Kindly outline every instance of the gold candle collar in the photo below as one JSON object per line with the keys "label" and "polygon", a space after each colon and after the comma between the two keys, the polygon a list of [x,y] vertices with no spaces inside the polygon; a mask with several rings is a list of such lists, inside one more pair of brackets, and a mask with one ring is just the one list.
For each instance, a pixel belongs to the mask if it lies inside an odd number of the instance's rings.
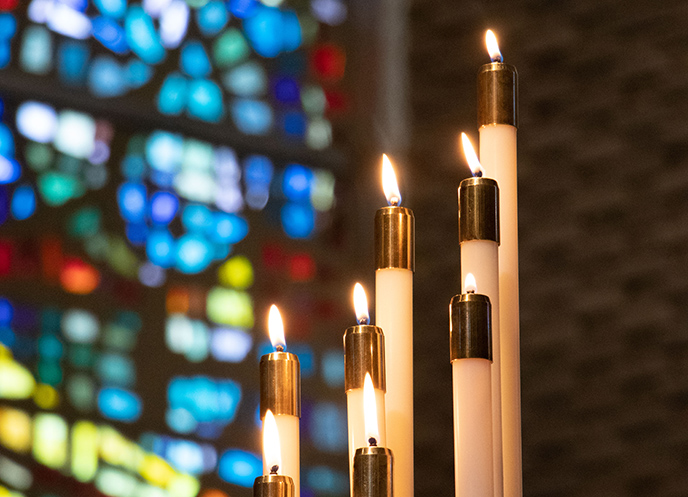
{"label": "gold candle collar", "polygon": [[415,221],[413,212],[405,207],[395,206],[388,206],[378,210],[375,217],[375,258],[376,270],[389,268],[408,269],[415,272]]}
{"label": "gold candle collar", "polygon": [[478,74],[478,127],[493,125],[504,125],[518,126],[518,75],[515,67],[501,62],[492,62],[481,67]]}
{"label": "gold candle collar", "polygon": [[345,390],[363,388],[366,373],[370,374],[374,387],[386,392],[384,342],[384,335],[381,328],[371,325],[359,325],[348,328],[344,333]]}
{"label": "gold candle collar", "polygon": [[291,477],[282,475],[271,474],[258,477],[254,482],[253,491],[253,497],[295,497],[295,488],[293,480]]}
{"label": "gold candle collar", "polygon": [[488,240],[500,243],[499,228],[499,189],[496,181],[490,178],[478,177],[464,179],[459,185],[459,243],[472,240]]}
{"label": "gold candle collar", "polygon": [[263,356],[260,361],[260,406],[261,420],[265,415],[269,408],[275,415],[284,415],[301,416],[300,373],[300,366],[298,358],[295,354],[278,351]]}

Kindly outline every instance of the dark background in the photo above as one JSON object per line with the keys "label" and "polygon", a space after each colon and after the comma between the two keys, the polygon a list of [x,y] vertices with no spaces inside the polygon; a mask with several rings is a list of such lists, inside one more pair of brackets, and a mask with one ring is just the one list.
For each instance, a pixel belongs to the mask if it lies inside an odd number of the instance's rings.
{"label": "dark background", "polygon": [[519,207],[523,445],[524,496],[688,496],[688,331],[687,320],[688,273],[686,249],[688,234],[688,3],[680,1],[449,1],[414,0],[409,7],[409,54],[411,117],[409,203],[417,218],[416,324],[416,488],[419,495],[451,495],[453,488],[451,389],[447,349],[448,301],[459,288],[456,231],[456,186],[469,172],[459,152],[457,137],[464,130],[477,141],[475,73],[488,60],[483,42],[485,28],[496,31],[506,62],[516,65],[520,74]]}

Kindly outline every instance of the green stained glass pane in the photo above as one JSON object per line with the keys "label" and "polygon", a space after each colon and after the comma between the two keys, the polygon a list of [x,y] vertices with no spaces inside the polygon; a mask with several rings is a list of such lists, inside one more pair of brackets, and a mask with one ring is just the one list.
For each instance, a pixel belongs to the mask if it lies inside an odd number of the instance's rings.
{"label": "green stained glass pane", "polygon": [[95,395],[95,386],[93,380],[89,377],[85,375],[74,375],[67,380],[67,391],[70,402],[76,409],[83,411],[87,411],[92,409],[94,405]]}
{"label": "green stained glass pane", "polygon": [[54,158],[54,152],[52,147],[48,145],[34,142],[29,142],[25,149],[25,154],[26,160],[30,168],[37,172],[40,172],[50,167]]}
{"label": "green stained glass pane", "polygon": [[318,86],[306,86],[301,92],[301,99],[303,108],[308,114],[315,115],[323,115],[326,109],[326,99],[324,91]]}
{"label": "green stained glass pane", "polygon": [[133,349],[136,343],[137,334],[128,328],[115,324],[110,324],[105,329],[103,337],[103,343],[105,347],[123,351],[129,351]]}
{"label": "green stained glass pane", "polygon": [[212,146],[208,143],[191,139],[187,139],[184,143],[183,149],[182,168],[203,171],[208,171],[212,168],[214,156]]}
{"label": "green stained glass pane", "polygon": [[109,242],[109,246],[107,258],[109,264],[114,270],[123,276],[133,278],[137,277],[138,271],[138,259],[134,253],[130,250],[125,241],[113,238]]}
{"label": "green stained glass pane", "polygon": [[302,43],[303,46],[307,46],[313,43],[317,39],[319,28],[319,22],[312,17],[308,15],[304,15],[299,17],[300,27],[301,25]]}
{"label": "green stained glass pane", "polygon": [[85,238],[96,235],[100,231],[102,218],[102,215],[99,209],[95,207],[84,207],[71,216],[68,222],[68,231],[71,236],[78,238]]}
{"label": "green stained glass pane", "polygon": [[[320,150],[324,149],[330,146],[332,142],[332,131],[331,124],[325,119],[315,119],[309,123],[306,134],[306,142],[309,148]],[[326,210],[330,208],[319,208],[314,205],[319,210]]]}
{"label": "green stained glass pane", "polygon": [[249,47],[245,39],[239,30],[235,28],[231,28],[215,40],[213,48],[213,57],[216,65],[222,68],[231,66],[239,62],[247,57],[249,53]]}
{"label": "green stained glass pane", "polygon": [[206,310],[208,318],[215,323],[244,328],[252,328],[254,324],[254,318],[252,301],[250,296],[245,292],[218,287],[214,287],[208,294],[206,304]]}
{"label": "green stained glass pane", "polygon": [[57,160],[57,169],[64,173],[68,175],[74,176],[78,175],[81,170],[82,162],[81,160],[71,156],[65,155],[60,155]]}
{"label": "green stained glass pane", "polygon": [[127,155],[139,155],[143,156],[145,153],[147,140],[147,136],[139,134],[132,137],[129,141],[127,145]]}
{"label": "green stained glass pane", "polygon": [[204,6],[210,1],[208,0],[186,0],[186,2],[189,6],[190,7],[196,9]]}
{"label": "green stained glass pane", "polygon": [[100,233],[87,239],[85,245],[86,252],[94,259],[99,261],[104,260],[107,256],[108,251],[109,247],[109,238],[105,234]]}
{"label": "green stained glass pane", "polygon": [[87,344],[69,344],[68,359],[72,366],[83,369],[89,368],[94,364],[96,356],[91,345]]}
{"label": "green stained glass pane", "polygon": [[71,199],[83,195],[84,189],[80,182],[75,178],[66,174],[57,172],[48,172],[41,175],[38,180],[38,189],[44,201],[50,206],[61,206]]}
{"label": "green stained glass pane", "polygon": [[38,378],[41,382],[46,384],[55,386],[60,384],[62,380],[62,369],[60,366],[59,362],[49,361],[40,361],[37,367]]}

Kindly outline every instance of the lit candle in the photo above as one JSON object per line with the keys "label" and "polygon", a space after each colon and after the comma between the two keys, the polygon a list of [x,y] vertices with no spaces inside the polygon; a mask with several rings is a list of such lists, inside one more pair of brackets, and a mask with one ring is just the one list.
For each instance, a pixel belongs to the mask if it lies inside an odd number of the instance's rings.
{"label": "lit candle", "polygon": [[494,463],[493,467],[495,496],[501,497],[503,486],[500,362],[499,301],[499,275],[498,256],[500,228],[499,223],[499,187],[493,179],[483,177],[481,165],[467,136],[463,132],[461,136],[465,156],[474,177],[463,180],[460,184],[458,192],[459,204],[459,239],[461,259],[461,281],[464,281],[470,272],[481,284],[481,293],[487,296],[491,301],[492,361],[492,429]]}
{"label": "lit candle", "polygon": [[413,273],[415,264],[414,243],[414,216],[411,210],[400,206],[401,198],[393,168],[387,156],[383,154],[383,187],[389,206],[378,210],[375,219],[376,287],[376,324],[385,331],[385,365],[387,390],[386,399],[387,445],[396,455],[395,486],[398,497],[412,497],[414,488],[413,399]]}
{"label": "lit candle", "polygon": [[493,459],[492,442],[491,376],[490,299],[485,295],[475,294],[475,281],[470,272],[466,278],[464,294],[453,296],[450,306],[450,353],[453,377],[454,436],[455,448],[455,496],[460,497],[494,497]]}
{"label": "lit candle", "polygon": [[[270,307],[268,327],[270,339],[276,351],[262,356],[260,363],[260,408],[265,430],[265,418],[268,411],[273,412],[278,433],[283,474],[290,475],[294,482],[296,496],[300,496],[300,455],[299,424],[301,412],[300,385],[300,367],[298,357],[294,354],[285,351],[286,345],[283,323],[278,308],[274,305]],[[264,459],[264,473],[269,475],[270,471]]]}
{"label": "lit candle", "polygon": [[353,294],[354,306],[357,318],[358,325],[348,328],[344,335],[345,387],[347,399],[349,454],[351,489],[353,494],[353,461],[355,452],[358,448],[367,445],[368,438],[364,418],[364,382],[366,378],[371,378],[377,409],[378,441],[379,445],[386,445],[385,400],[384,335],[381,328],[369,324],[369,315],[366,295],[362,286],[356,282]]}
{"label": "lit candle", "polygon": [[380,443],[379,419],[376,393],[370,375],[366,374],[364,382],[364,422],[367,441],[364,445],[356,450],[353,466],[353,497],[393,497],[393,455],[391,450]]}
{"label": "lit candle", "polygon": [[522,497],[521,442],[519,304],[518,263],[517,157],[517,138],[518,80],[516,68],[504,63],[494,34],[488,30],[486,40],[492,62],[481,67],[478,76],[478,123],[480,135],[480,155],[483,166],[489,175],[498,182],[500,190],[500,211],[501,243],[499,252],[500,332],[500,360],[502,403],[502,428],[504,491],[505,497]]}
{"label": "lit candle", "polygon": [[294,481],[289,475],[280,475],[282,464],[279,434],[275,419],[271,411],[267,410],[265,416],[263,430],[263,464],[264,468],[269,468],[265,475],[256,478],[254,482],[253,493],[254,497],[295,497],[295,492]]}

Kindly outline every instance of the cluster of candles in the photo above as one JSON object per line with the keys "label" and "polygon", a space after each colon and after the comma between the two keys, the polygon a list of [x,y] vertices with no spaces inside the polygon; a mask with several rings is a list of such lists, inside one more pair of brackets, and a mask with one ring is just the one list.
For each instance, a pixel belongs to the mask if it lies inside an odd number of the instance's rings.
{"label": "cluster of candles", "polygon": [[[455,469],[456,496],[479,497],[521,497],[520,385],[516,169],[517,75],[514,67],[503,63],[495,37],[489,30],[485,38],[492,63],[483,66],[478,73],[478,120],[482,166],[465,134],[461,134],[465,154],[474,176],[459,183],[459,240],[463,293],[452,297],[450,305],[450,356],[453,378]],[[345,386],[347,401],[351,496],[356,497],[413,497],[413,289],[415,221],[412,210],[400,206],[401,198],[394,170],[387,156],[383,155],[383,189],[389,205],[378,210],[375,217],[376,308],[377,326],[370,325],[366,294],[359,283],[353,288],[357,324],[344,332]],[[299,497],[299,462],[300,372],[298,357],[286,351],[283,324],[278,309],[272,305],[269,316],[269,334],[275,351],[260,358],[261,414],[263,421],[263,475],[255,480],[253,497]]]}

